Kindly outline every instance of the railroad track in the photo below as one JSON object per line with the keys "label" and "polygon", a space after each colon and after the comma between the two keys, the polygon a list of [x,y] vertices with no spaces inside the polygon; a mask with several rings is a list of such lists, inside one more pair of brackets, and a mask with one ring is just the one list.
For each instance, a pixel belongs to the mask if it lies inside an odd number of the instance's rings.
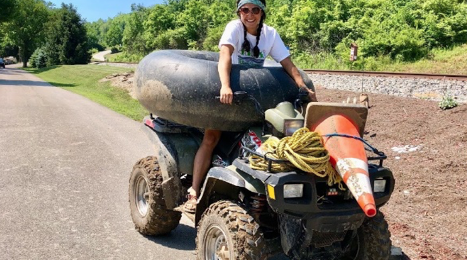
{"label": "railroad track", "polygon": [[[413,78],[427,78],[441,80],[452,80],[467,81],[467,75],[461,75],[439,74],[435,74],[413,73],[391,72],[386,72],[364,71],[355,71],[333,70],[325,70],[307,69],[303,69],[304,72],[311,74],[320,74],[343,75],[365,76],[376,77],[390,77]],[[95,63],[112,65],[119,66],[135,67],[139,64],[137,63],[113,62],[93,62]]]}
{"label": "railroad track", "polygon": [[467,81],[467,75],[458,75],[436,74],[410,73],[392,72],[385,72],[363,71],[353,71],[331,70],[322,70],[304,69],[303,71],[310,74],[320,74],[343,75],[365,76],[376,77],[393,77],[416,78],[427,78],[441,80],[452,80]]}

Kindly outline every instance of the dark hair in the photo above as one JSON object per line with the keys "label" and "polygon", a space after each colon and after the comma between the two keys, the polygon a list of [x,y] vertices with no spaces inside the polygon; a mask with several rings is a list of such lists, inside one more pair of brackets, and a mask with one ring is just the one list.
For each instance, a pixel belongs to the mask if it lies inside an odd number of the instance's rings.
{"label": "dark hair", "polygon": [[[261,32],[263,25],[263,23],[266,17],[266,14],[264,10],[262,10],[262,15],[257,29],[256,44],[254,48],[253,49],[253,53],[254,57],[258,58],[260,51],[258,45],[260,38]],[[250,44],[247,38],[247,30],[245,26],[246,25],[243,25],[244,29],[244,41],[242,45],[242,51],[249,52],[250,52]],[[264,5],[265,7],[266,5],[266,0],[260,0]],[[240,1],[240,0],[236,0],[236,5],[237,7]],[[237,12],[237,15],[240,16],[239,12]]]}

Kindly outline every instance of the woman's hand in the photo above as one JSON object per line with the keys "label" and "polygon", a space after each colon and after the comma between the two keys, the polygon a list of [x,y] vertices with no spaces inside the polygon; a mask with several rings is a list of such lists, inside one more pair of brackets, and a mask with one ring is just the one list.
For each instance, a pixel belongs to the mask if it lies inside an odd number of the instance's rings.
{"label": "woman's hand", "polygon": [[300,73],[298,69],[294,64],[290,58],[291,57],[286,58],[280,62],[283,67],[291,77],[292,77],[299,88],[299,89],[303,89],[302,88],[308,92],[309,99],[313,102],[317,102],[317,100],[316,93],[307,87],[306,86]]}
{"label": "woman's hand", "polygon": [[234,48],[232,45],[225,45],[221,45],[220,54],[218,65],[218,70],[221,83],[220,98],[221,103],[228,104],[232,104],[233,97],[233,93],[230,84],[230,75],[232,63],[231,58]]}
{"label": "woman's hand", "polygon": [[308,91],[308,98],[309,98],[311,102],[316,102],[318,101],[316,95],[316,93],[307,87],[305,86],[300,86],[299,89],[302,89],[306,91],[307,93]]}
{"label": "woman's hand", "polygon": [[228,104],[232,104],[233,97],[233,93],[231,88],[230,87],[222,86],[220,92],[220,99],[221,103]]}

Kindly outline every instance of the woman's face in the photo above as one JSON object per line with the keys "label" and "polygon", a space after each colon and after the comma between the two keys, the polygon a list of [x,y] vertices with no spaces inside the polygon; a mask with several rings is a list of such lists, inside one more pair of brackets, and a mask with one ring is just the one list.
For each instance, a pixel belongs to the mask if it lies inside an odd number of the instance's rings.
{"label": "woman's face", "polygon": [[249,3],[240,7],[239,12],[241,21],[245,26],[247,29],[248,33],[253,34],[251,35],[256,35],[258,26],[260,22],[262,14],[262,9],[256,5]]}

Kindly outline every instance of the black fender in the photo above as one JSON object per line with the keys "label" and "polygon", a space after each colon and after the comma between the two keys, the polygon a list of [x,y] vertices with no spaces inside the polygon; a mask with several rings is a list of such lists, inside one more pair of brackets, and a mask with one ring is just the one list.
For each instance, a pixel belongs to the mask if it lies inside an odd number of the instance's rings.
{"label": "black fender", "polygon": [[240,200],[238,196],[241,189],[245,189],[251,192],[256,193],[265,194],[264,183],[239,170],[233,166],[227,167],[212,167],[207,174],[198,202],[195,219],[195,226],[200,219],[203,212],[209,207],[210,199],[213,193],[221,196],[226,197],[232,200]]}
{"label": "black fender", "polygon": [[194,157],[199,145],[191,136],[182,134],[169,134],[156,132],[148,126],[143,124],[142,129],[147,135],[153,144],[156,152],[155,155],[158,160],[163,179],[162,188],[167,209],[173,209],[179,206],[183,198],[183,186],[180,179],[180,172],[189,173],[192,171]]}

